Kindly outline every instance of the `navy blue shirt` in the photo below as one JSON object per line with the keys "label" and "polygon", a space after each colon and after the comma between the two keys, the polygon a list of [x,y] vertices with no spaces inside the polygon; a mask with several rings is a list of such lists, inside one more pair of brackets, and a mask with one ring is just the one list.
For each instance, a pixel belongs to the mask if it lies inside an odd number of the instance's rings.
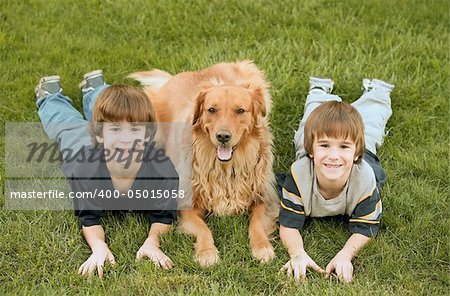
{"label": "navy blue shirt", "polygon": [[80,225],[85,226],[101,225],[101,218],[106,210],[135,211],[142,212],[147,215],[150,224],[157,222],[165,224],[172,224],[177,216],[177,204],[175,196],[178,192],[179,180],[178,175],[171,161],[161,150],[155,149],[153,143],[148,143],[145,147],[140,168],[132,185],[128,192],[121,194],[114,188],[109,171],[106,164],[105,153],[102,145],[96,146],[85,146],[77,153],[77,157],[66,158],[63,164],[63,171],[69,182],[71,191],[80,195],[85,193],[86,198],[74,198],[74,207],[75,215],[79,217]]}

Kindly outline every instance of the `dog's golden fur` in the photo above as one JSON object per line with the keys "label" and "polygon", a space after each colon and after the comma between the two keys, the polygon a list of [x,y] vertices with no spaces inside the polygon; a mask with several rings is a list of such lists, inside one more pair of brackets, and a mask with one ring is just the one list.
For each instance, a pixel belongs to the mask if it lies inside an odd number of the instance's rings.
{"label": "dog's golden fur", "polygon": [[[250,60],[234,63],[223,63],[195,72],[184,72],[174,76],[159,70],[134,73],[129,76],[140,81],[151,100],[159,122],[185,122],[192,123],[192,147],[184,147],[180,154],[180,147],[167,148],[167,153],[171,158],[179,172],[190,165],[192,169],[191,178],[193,209],[180,211],[181,226],[184,231],[196,237],[196,258],[203,267],[216,263],[219,258],[211,232],[204,221],[204,216],[209,213],[217,216],[250,213],[249,237],[253,256],[263,262],[269,261],[275,254],[268,237],[275,228],[275,221],[278,214],[278,200],[274,185],[274,176],[272,170],[273,155],[271,151],[272,137],[268,125],[268,114],[271,108],[271,100],[267,83],[262,72]],[[189,187],[180,179],[180,189]]]}

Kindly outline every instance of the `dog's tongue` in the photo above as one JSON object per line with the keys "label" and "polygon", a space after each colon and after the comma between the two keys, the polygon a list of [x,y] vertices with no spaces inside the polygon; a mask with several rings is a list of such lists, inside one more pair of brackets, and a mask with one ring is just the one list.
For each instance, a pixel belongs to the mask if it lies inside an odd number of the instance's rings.
{"label": "dog's tongue", "polygon": [[219,159],[219,160],[223,161],[227,161],[231,159],[232,153],[232,149],[231,147],[229,148],[221,146],[218,146],[217,149],[217,155]]}

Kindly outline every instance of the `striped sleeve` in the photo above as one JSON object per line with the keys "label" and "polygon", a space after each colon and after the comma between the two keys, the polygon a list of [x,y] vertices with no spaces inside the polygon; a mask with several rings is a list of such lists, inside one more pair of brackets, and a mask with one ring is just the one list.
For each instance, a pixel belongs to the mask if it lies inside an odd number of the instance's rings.
{"label": "striped sleeve", "polygon": [[382,214],[382,203],[380,195],[378,188],[375,188],[373,192],[370,194],[361,198],[358,202],[353,212],[349,221],[349,227],[351,233],[359,233],[365,236],[370,237],[375,237],[378,232],[381,220]]}
{"label": "striped sleeve", "polygon": [[292,172],[287,174],[285,182],[282,189],[282,195],[280,203],[281,203],[279,219],[280,224],[286,227],[291,228],[299,229],[299,230],[303,227],[305,219],[304,206],[303,200],[300,193],[295,177]]}

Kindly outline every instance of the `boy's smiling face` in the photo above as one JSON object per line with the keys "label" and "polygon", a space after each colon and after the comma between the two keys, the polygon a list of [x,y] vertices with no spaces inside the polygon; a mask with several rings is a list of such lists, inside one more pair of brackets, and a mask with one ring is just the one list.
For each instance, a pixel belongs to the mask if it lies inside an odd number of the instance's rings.
{"label": "boy's smiling face", "polygon": [[[103,122],[102,137],[96,136],[97,141],[103,144],[104,150],[109,152],[110,156],[114,153],[116,155],[115,160],[119,158],[122,160],[126,160],[130,155],[135,156],[137,151],[142,151],[144,148],[144,144],[150,139],[145,138],[146,130],[146,126],[143,124],[139,124],[127,122]],[[123,161],[124,165],[127,161]]]}
{"label": "boy's smiling face", "polygon": [[335,190],[342,189],[349,177],[355,158],[356,145],[351,139],[330,138],[325,136],[320,138],[315,138],[313,145],[313,151],[314,155],[310,155],[314,162],[316,174],[318,179],[319,187],[327,187],[327,190]]}

